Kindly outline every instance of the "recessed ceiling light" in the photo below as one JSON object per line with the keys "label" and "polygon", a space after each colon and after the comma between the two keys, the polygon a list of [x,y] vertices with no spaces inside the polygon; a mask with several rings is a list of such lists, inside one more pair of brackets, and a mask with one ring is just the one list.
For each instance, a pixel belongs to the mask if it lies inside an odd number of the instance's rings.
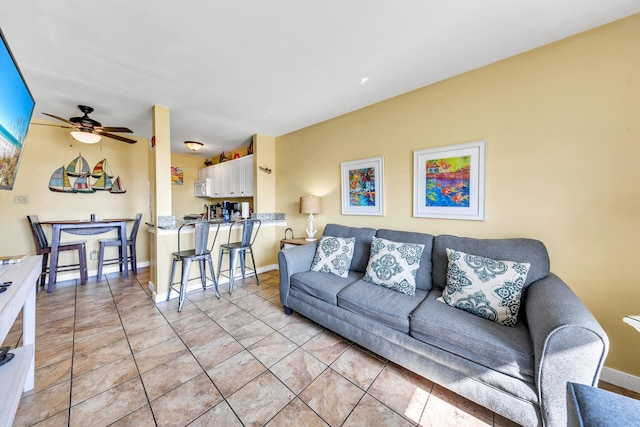
{"label": "recessed ceiling light", "polygon": [[363,77],[360,82],[360,84],[363,84],[369,81],[369,77]]}

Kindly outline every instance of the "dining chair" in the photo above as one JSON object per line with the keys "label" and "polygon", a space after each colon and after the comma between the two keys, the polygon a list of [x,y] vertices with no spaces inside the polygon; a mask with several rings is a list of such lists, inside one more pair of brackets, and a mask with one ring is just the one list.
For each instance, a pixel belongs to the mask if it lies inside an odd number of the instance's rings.
{"label": "dining chair", "polygon": [[[127,239],[127,254],[122,253],[121,239],[119,238],[99,239],[99,246],[98,267],[97,276],[97,281],[101,280],[103,268],[106,265],[119,264],[119,271],[122,272],[124,263],[129,262],[131,263],[131,269],[134,275],[137,274],[137,265],[136,242],[138,231],[142,216],[142,213],[138,213],[136,217],[129,236]],[[114,246],[118,247],[118,258],[104,259],[105,253],[105,248],[109,246]]]}
{"label": "dining chair", "polygon": [[[262,222],[258,219],[245,219],[247,220],[237,221],[231,224],[229,232],[228,243],[220,245],[220,250],[218,270],[218,282],[221,275],[229,278],[229,294],[233,292],[234,279],[238,255],[240,259],[241,269],[243,280],[245,277],[245,267],[253,271],[255,275],[257,284],[259,285],[259,280],[255,264],[252,246],[256,238]],[[242,226],[241,241],[237,242],[231,242],[233,231],[238,229]],[[222,265],[224,254],[229,254],[229,270],[222,270]],[[249,253],[252,262],[253,268],[246,266],[246,254]],[[222,274],[227,271],[229,274]]]}
{"label": "dining chair", "polygon": [[[37,254],[42,256],[42,272],[40,276],[40,285],[44,287],[46,276],[50,271],[49,262],[49,255],[51,252],[51,248],[40,223],[37,215],[29,215],[27,216],[33,236]],[[82,241],[66,242],[59,245],[58,251],[78,251],[78,263],[72,264],[58,265],[56,269],[57,273],[66,271],[79,270],[81,283],[83,286],[88,278],[86,251],[86,241]],[[48,292],[52,292],[53,284],[50,282]]]}
{"label": "dining chair", "polygon": [[[169,285],[166,301],[170,300],[171,290],[179,291],[179,301],[178,312],[181,312],[186,294],[189,281],[200,279],[202,284],[203,289],[206,289],[206,262],[209,266],[210,272],[216,296],[219,299],[218,283],[214,271],[211,253],[216,241],[220,227],[219,223],[215,224],[216,230],[210,249],[208,246],[208,241],[211,227],[211,223],[207,221],[197,221],[199,222],[185,224],[179,227],[178,232],[178,251],[172,253],[172,262]],[[186,250],[181,249],[181,233],[184,228],[193,226],[195,228],[194,232],[195,248]],[[190,268],[193,261],[197,261],[200,268],[200,276],[189,280],[190,272]],[[181,280],[178,282],[174,282],[174,276],[178,261],[182,263]],[[173,287],[178,284],[180,284],[179,290]]]}

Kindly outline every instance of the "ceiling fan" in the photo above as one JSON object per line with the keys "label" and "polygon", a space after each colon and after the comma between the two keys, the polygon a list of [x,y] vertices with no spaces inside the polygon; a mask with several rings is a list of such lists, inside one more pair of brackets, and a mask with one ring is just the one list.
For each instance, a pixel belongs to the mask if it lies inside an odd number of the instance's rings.
{"label": "ceiling fan", "polygon": [[136,143],[136,140],[114,134],[111,132],[124,133],[133,133],[133,131],[125,127],[108,127],[104,126],[99,122],[87,116],[95,110],[91,107],[83,105],[78,105],[78,109],[85,114],[81,117],[72,117],[68,120],[45,112],[41,113],[66,123],[71,126],[61,126],[59,127],[75,129],[71,133],[74,139],[86,143],[95,143],[99,141],[101,136],[107,137],[132,144]]}

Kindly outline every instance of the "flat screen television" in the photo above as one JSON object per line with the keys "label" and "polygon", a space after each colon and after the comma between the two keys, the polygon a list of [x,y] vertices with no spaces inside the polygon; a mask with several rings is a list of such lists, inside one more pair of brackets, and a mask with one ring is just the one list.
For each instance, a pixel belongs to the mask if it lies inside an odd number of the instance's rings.
{"label": "flat screen television", "polygon": [[28,87],[10,50],[4,35],[0,29],[1,42],[0,47],[0,190],[12,190],[15,182],[28,129],[35,105],[34,99]]}

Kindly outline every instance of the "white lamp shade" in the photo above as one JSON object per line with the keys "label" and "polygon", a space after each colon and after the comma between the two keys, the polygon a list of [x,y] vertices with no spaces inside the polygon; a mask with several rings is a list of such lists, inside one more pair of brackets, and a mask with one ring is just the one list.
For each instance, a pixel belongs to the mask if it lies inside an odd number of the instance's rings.
{"label": "white lamp shade", "polygon": [[97,134],[91,133],[93,132],[79,131],[72,131],[71,134],[74,139],[80,142],[88,144],[93,144],[98,142],[101,140],[101,136]]}

